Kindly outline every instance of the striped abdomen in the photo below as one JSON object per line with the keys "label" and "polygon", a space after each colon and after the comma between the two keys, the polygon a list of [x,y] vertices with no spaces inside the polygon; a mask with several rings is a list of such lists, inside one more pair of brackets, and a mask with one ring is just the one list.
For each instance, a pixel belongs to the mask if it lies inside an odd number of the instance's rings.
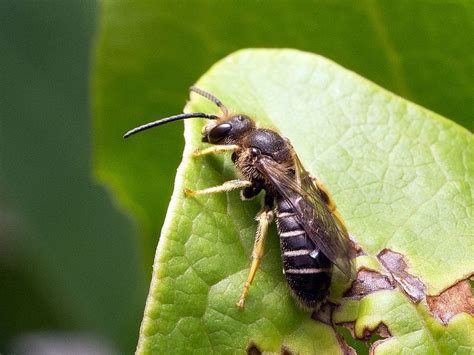
{"label": "striped abdomen", "polygon": [[294,295],[304,307],[313,308],[327,297],[331,280],[332,270],[332,264],[324,254],[318,249],[307,235],[303,228],[297,220],[294,209],[284,198],[281,197],[276,199],[276,211],[278,231],[285,275],[288,283]]}

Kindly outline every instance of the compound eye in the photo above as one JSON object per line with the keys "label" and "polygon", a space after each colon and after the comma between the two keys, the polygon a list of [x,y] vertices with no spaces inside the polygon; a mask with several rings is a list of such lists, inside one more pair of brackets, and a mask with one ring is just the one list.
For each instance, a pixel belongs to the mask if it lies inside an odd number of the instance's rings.
{"label": "compound eye", "polygon": [[213,128],[209,133],[209,137],[211,142],[217,142],[221,140],[226,137],[232,128],[232,125],[228,123],[223,123]]}

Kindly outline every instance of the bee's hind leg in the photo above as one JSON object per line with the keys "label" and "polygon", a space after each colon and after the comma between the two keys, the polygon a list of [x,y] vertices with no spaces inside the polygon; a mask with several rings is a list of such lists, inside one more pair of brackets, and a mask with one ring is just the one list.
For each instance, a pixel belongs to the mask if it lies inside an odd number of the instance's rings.
{"label": "bee's hind leg", "polygon": [[348,232],[342,217],[336,209],[336,205],[332,196],[329,191],[320,180],[312,176],[311,178],[320,192],[324,201],[326,204],[329,210],[335,219],[341,231],[346,235],[348,235]]}
{"label": "bee's hind leg", "polygon": [[192,196],[208,194],[231,191],[236,189],[240,189],[249,187],[253,184],[249,181],[245,180],[230,180],[225,182],[221,185],[200,190],[195,191],[190,189],[185,188],[184,193],[188,196]]}
{"label": "bee's hind leg", "polygon": [[273,211],[270,209],[265,207],[262,212],[258,215],[257,219],[259,223],[255,239],[254,246],[252,254],[252,261],[249,273],[246,281],[244,285],[242,293],[239,300],[236,305],[240,308],[244,308],[245,300],[249,290],[249,288],[254,279],[262,259],[264,251],[264,244],[268,231],[269,224],[273,221]]}

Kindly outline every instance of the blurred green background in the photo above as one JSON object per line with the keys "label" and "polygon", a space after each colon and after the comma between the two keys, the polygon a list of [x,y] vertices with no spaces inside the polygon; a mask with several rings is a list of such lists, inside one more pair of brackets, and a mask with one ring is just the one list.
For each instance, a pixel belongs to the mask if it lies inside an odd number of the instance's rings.
{"label": "blurred green background", "polygon": [[[72,332],[102,339],[111,352],[130,353],[135,347],[151,271],[151,262],[171,191],[175,169],[180,159],[183,142],[179,124],[164,128],[163,138],[150,149],[151,135],[125,145],[120,137],[124,130],[151,119],[180,112],[188,95],[187,88],[217,60],[242,47],[291,47],[319,53],[408,99],[427,107],[473,130],[474,32],[474,4],[469,1],[312,1],[261,1],[253,3],[238,1],[102,1],[4,1],[0,3],[1,143],[0,208],[0,353],[10,350],[20,335],[32,332]],[[142,201],[120,201],[129,211],[138,206],[133,218],[138,221],[139,228],[117,207],[113,197],[94,181],[92,170],[94,150],[96,173],[118,191],[123,182],[110,180],[112,170],[125,180],[140,178],[140,165],[159,163],[159,175],[153,185],[143,186]],[[95,128],[100,128],[102,120],[114,120],[114,114],[129,115],[130,125],[94,135],[91,114],[92,103],[97,114]],[[128,167],[114,165],[113,154],[133,154],[136,149],[146,149],[151,159]],[[154,61],[145,63],[135,61],[135,50],[149,50]],[[152,216],[139,215],[141,203],[154,206],[156,213]],[[134,90],[136,81],[150,88],[145,92]],[[98,57],[94,52],[94,35],[99,32]],[[94,98],[90,91],[95,57]]]}
{"label": "blurred green background", "polygon": [[110,342],[111,349],[129,352],[134,350],[147,287],[144,282],[144,271],[139,261],[137,242],[130,220],[115,208],[110,195],[93,181],[91,170],[92,141],[90,95],[91,50],[96,29],[97,5],[95,1],[4,1],[0,2],[1,37],[0,41],[1,111],[0,246],[0,353],[10,350],[13,337],[32,331],[73,331],[100,337]]}

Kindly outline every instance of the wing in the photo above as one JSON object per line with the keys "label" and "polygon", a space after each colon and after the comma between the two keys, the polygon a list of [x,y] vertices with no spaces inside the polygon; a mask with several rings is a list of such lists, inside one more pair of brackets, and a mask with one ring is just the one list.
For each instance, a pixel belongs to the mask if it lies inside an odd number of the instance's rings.
{"label": "wing", "polygon": [[290,174],[283,171],[280,165],[271,158],[263,155],[257,160],[256,165],[258,171],[270,181],[274,189],[286,199],[294,208],[299,221],[307,234],[315,244],[328,258],[333,263],[349,278],[353,279],[355,271],[353,261],[351,257],[352,249],[349,237],[345,231],[339,228],[333,216],[327,207],[319,190],[315,185],[314,181],[302,165],[296,154],[293,154],[295,163],[295,174]]}

